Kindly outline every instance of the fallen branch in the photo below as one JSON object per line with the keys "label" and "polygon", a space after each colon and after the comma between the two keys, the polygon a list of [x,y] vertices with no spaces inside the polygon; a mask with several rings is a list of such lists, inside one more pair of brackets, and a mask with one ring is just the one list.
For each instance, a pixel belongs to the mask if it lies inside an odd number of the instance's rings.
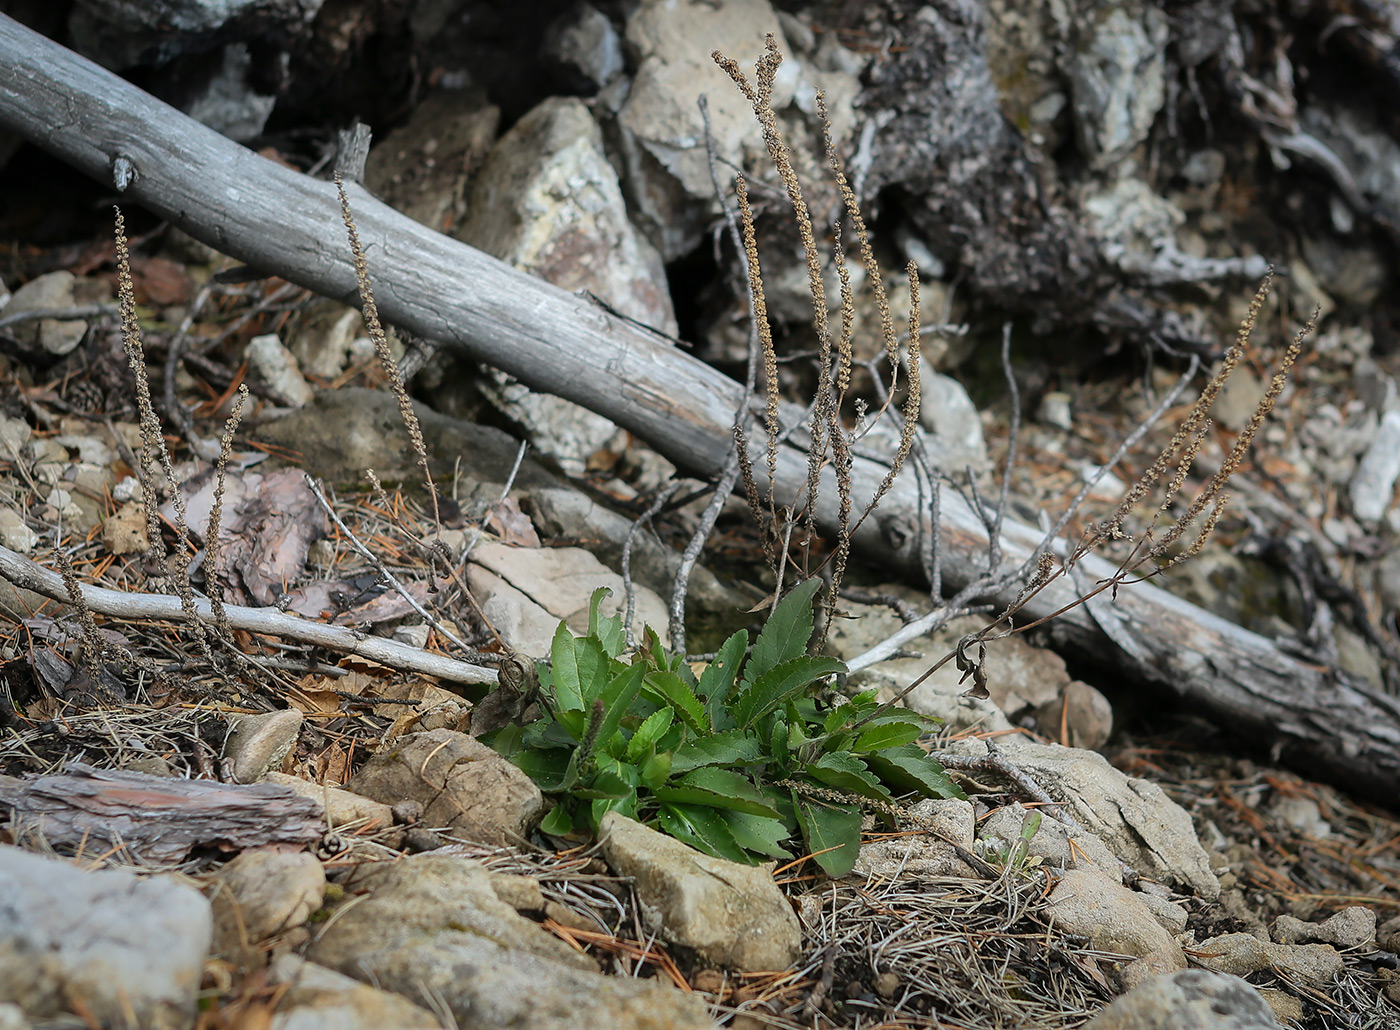
{"label": "fallen branch", "polygon": [[[385,320],[501,369],[532,388],[576,401],[634,433],[678,465],[701,476],[718,477],[730,453],[734,409],[744,398],[744,387],[637,326],[409,219],[357,187],[348,185]],[[97,66],[0,14],[0,124],[110,186],[199,239],[248,264],[350,304],[358,292],[352,258],[340,241],[341,216],[334,185],[296,172],[239,146]],[[1339,782],[1392,803],[1400,776],[1400,702],[1336,670],[1301,662],[1270,640],[1240,628],[1148,584],[1063,614],[1050,628],[1060,643],[1136,684],[1154,685],[1257,741],[1309,776]],[[933,524],[912,479],[898,480],[856,535],[855,545],[892,569],[917,570]],[[986,572],[987,528],[964,499],[945,491],[938,515],[945,584],[954,591]],[[800,429],[781,448],[776,473],[778,493],[795,497],[808,476],[804,434]],[[1005,562],[1019,566],[1041,543],[1040,531],[1007,518],[999,542]],[[873,495],[888,470],[878,455],[857,456],[852,471],[856,495]],[[1075,600],[1075,585],[1062,581],[1038,596],[1022,615],[1038,619]],[[821,490],[820,523],[829,530],[840,525],[834,481]],[[1090,583],[1114,575],[1111,563],[1087,558],[1077,570]],[[788,411],[783,422],[794,426],[800,416]],[[165,610],[179,616],[173,597]]]}
{"label": "fallen branch", "polygon": [[[425,674],[455,683],[471,685],[495,683],[496,671],[462,662],[386,638],[364,635],[350,628],[310,621],[274,608],[254,608],[224,604],[227,625],[235,629],[277,637],[366,658],[397,669]],[[119,591],[88,585],[80,586],[83,599],[90,611],[115,618],[163,620],[178,623],[186,616],[177,596]],[[16,586],[68,604],[71,599],[60,575],[6,548],[0,546],[0,576]],[[200,620],[211,627],[219,626],[207,598],[194,598],[194,608]]]}

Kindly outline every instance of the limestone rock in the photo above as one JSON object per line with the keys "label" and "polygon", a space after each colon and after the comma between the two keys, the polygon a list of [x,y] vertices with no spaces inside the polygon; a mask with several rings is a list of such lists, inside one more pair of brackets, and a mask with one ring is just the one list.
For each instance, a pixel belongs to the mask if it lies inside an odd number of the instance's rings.
{"label": "limestone rock", "polygon": [[[524,116],[495,146],[477,178],[467,221],[457,235],[465,242],[569,291],[587,290],[624,315],[673,337],[678,332],[660,254],[630,224],[617,176],[604,150],[602,135],[588,108],[577,98],[548,98]],[[583,474],[590,456],[603,447],[617,430],[610,421],[558,397],[533,393],[509,377],[499,376],[487,392],[507,416],[522,424],[535,446],[557,459],[567,473]]]}
{"label": "limestone rock", "polygon": [[377,831],[386,829],[395,823],[390,806],[342,789],[315,783],[297,776],[269,771],[264,780],[287,787],[299,795],[320,803],[323,807],[328,827],[333,830],[342,828]]}
{"label": "limestone rock", "polygon": [[782,52],[790,58],[781,66],[772,101],[775,111],[784,108],[792,98],[799,69],[768,0],[723,0],[702,4],[645,0],[627,22],[625,38],[639,63],[630,90],[618,116],[623,160],[634,204],[646,230],[668,262],[687,252],[699,241],[713,194],[704,139],[704,125],[694,98],[702,92],[707,97],[716,152],[722,161],[743,164],[746,154],[762,152],[762,136],[749,103],[709,55],[717,49],[738,62],[751,78],[753,62],[762,52],[766,33],[773,33]]}
{"label": "limestone rock", "polygon": [[273,1018],[270,1030],[437,1030],[442,1024],[433,1014],[402,996],[361,983],[347,976],[289,954],[282,957],[272,966],[273,983],[289,985]]}
{"label": "limestone rock", "polygon": [[[1027,843],[1027,855],[1040,856],[1047,865],[1063,869],[1096,869],[1117,882],[1121,881],[1121,863],[1103,841],[1091,833],[1076,831],[1045,813],[1036,832]],[[1019,842],[1028,812],[1019,802],[1001,807],[989,814],[978,827],[978,839],[982,842],[996,841],[998,847],[1010,847]]]}
{"label": "limestone rock", "polygon": [[[1151,879],[1184,886],[1208,901],[1220,896],[1220,886],[1187,812],[1169,798],[1155,783],[1124,775],[1097,752],[1011,740],[1002,745],[1006,757],[1064,803],[1079,824],[1106,844],[1116,857]],[[979,742],[954,742],[952,750],[978,755],[985,753],[985,746]]]}
{"label": "limestone rock", "polygon": [[237,961],[249,958],[255,946],[270,937],[303,924],[324,903],[326,876],[321,863],[310,853],[261,849],[242,852],[210,877],[209,894],[214,916],[214,954]]}
{"label": "limestone rock", "polygon": [[1280,916],[1274,923],[1272,935],[1275,941],[1281,944],[1295,944],[1305,942],[1323,942],[1342,948],[1360,947],[1374,942],[1377,937],[1377,917],[1374,910],[1360,906],[1352,906],[1338,912],[1321,923],[1309,923],[1287,915]]}
{"label": "limestone rock", "polygon": [[[71,271],[61,270],[39,276],[17,289],[4,308],[6,317],[32,311],[73,309],[79,303],[75,295],[75,287],[79,282]],[[5,331],[23,346],[40,348],[52,355],[62,356],[74,351],[87,332],[88,324],[84,319],[65,319],[44,318],[18,322]]]}
{"label": "limestone rock", "polygon": [[591,1026],[661,1030],[711,1030],[713,1026],[699,1000],[656,981],[600,975],[593,961],[519,914],[497,896],[491,877],[482,865],[457,855],[430,853],[388,863],[360,866],[346,885],[349,892],[369,896],[349,900],[329,922],[323,937],[310,948],[309,959],[425,1004],[445,1003],[462,1026],[486,1030],[571,1030]]}
{"label": "limestone rock", "polygon": [[1124,967],[1121,976],[1128,985],[1142,982],[1149,975],[1186,969],[1186,959],[1179,944],[1160,924],[1140,896],[1098,870],[1081,869],[1068,872],[1057,883],[1050,896],[1050,911],[1058,928],[1069,933],[1088,937],[1097,950],[1137,956],[1139,960]]}
{"label": "limestone rock", "polygon": [[251,367],[281,400],[295,408],[303,407],[313,398],[314,392],[303,376],[297,359],[275,334],[264,334],[250,339],[245,349],[245,356]]}
{"label": "limestone rock", "polygon": [[702,962],[746,972],[787,969],[800,957],[801,941],[798,921],[767,866],[752,867],[705,855],[683,843],[612,811],[601,820],[599,835],[607,862],[620,875],[633,877],[647,927],[665,940],[694,950]]}
{"label": "limestone rock", "polygon": [[40,537],[27,524],[21,515],[9,506],[0,506],[0,544],[20,554],[30,554],[40,542]]}
{"label": "limestone rock", "polygon": [[1084,1030],[1277,1030],[1278,1025],[1268,1004],[1254,987],[1240,978],[1202,970],[1191,969],[1150,979],[1114,1001],[1086,1025]]}
{"label": "limestone rock", "polygon": [[211,906],[195,889],[165,877],[140,878],[123,869],[87,871],[67,862],[34,855],[0,844],[0,1003],[15,1003],[33,1020],[43,1020],[68,1011],[68,998],[81,998],[89,1013],[103,1025],[126,1026],[132,1012],[138,1026],[152,1030],[178,1030],[193,1021],[202,970],[211,939]]}
{"label": "limestone rock", "polygon": [[1086,43],[1073,55],[1068,70],[1073,108],[1081,149],[1093,168],[1103,169],[1118,163],[1146,138],[1166,96],[1165,51],[1169,33],[1168,18],[1158,8],[1129,1],[1096,4]]}
{"label": "limestone rock", "polygon": [[1343,959],[1334,947],[1324,944],[1277,944],[1259,939],[1247,933],[1230,933],[1199,943],[1196,950],[1201,954],[1195,960],[1202,966],[1216,971],[1242,976],[1272,968],[1315,983],[1328,984],[1343,970]]}
{"label": "limestone rock", "polygon": [[270,770],[277,769],[295,744],[304,719],[303,713],[297,709],[286,709],[273,712],[242,716],[234,722],[225,745],[224,758],[236,783],[253,783],[264,777]]}
{"label": "limestone rock", "polygon": [[348,784],[350,791],[390,805],[413,799],[423,804],[423,822],[429,826],[448,826],[453,834],[479,843],[506,844],[521,841],[543,812],[543,794],[525,773],[485,745],[466,734],[454,730],[440,729],[399,737],[387,750],[373,756]]}
{"label": "limestone rock", "polygon": [[[612,592],[599,607],[603,614],[618,613],[625,602],[621,577],[605,566],[589,552],[580,548],[524,548],[483,541],[471,553],[471,563],[494,574],[548,613],[550,640],[559,620],[565,620],[575,632],[586,632],[592,592],[599,587],[609,587]],[[661,630],[668,622],[666,604],[652,591],[644,587],[636,587],[637,601],[633,627],[639,638],[645,624]],[[536,634],[544,623],[535,615],[531,624]],[[548,654],[547,640],[542,650],[531,652],[539,656]],[[492,593],[477,598],[485,607]],[[539,647],[541,642],[535,639],[527,642]],[[482,578],[483,585],[492,585]]]}
{"label": "limestone rock", "polygon": [[926,799],[913,806],[911,813],[918,825],[934,831],[941,836],[910,835],[872,841],[862,844],[849,878],[892,880],[900,877],[925,880],[946,876],[974,876],[974,871],[959,858],[950,841],[972,850],[975,816],[972,803],[957,799]]}

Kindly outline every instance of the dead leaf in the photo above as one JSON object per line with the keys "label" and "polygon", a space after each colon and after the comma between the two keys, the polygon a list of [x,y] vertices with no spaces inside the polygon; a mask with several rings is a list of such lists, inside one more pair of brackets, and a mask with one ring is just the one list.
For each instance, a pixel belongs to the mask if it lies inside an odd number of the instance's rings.
{"label": "dead leaf", "polygon": [[507,497],[491,509],[489,516],[489,523],[503,544],[536,548],[541,547],[542,543],[534,526],[528,515],[523,512],[515,498]]}
{"label": "dead leaf", "polygon": [[121,556],[146,553],[151,546],[144,507],[140,502],[128,501],[103,522],[102,535],[103,545],[111,555]]}

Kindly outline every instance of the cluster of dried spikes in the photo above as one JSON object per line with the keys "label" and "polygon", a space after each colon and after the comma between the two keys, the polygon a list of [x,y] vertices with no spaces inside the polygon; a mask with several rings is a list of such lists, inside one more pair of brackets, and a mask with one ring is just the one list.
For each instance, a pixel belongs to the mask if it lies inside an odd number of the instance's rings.
{"label": "cluster of dried spikes", "polygon": [[[775,79],[782,57],[770,33],[751,82],[736,62],[717,51],[711,55],[753,106],[772,163],[787,192],[804,250],[817,340],[817,388],[811,410],[808,473],[800,494],[791,506],[779,506],[775,497],[779,445],[784,431],[779,418],[777,358],[767,310],[753,217],[744,176],[737,176],[735,188],[747,265],[752,314],[758,330],[765,378],[766,497],[760,494],[742,421],[734,429],[745,493],[757,523],[763,527],[768,561],[778,579],[774,599],[781,595],[786,567],[792,562],[803,577],[813,574],[807,563],[816,529],[817,501],[823,470],[830,463],[839,493],[838,526],[828,597],[835,597],[843,578],[854,533],[895,481],[915,444],[920,403],[919,280],[913,261],[906,267],[911,294],[906,351],[901,353],[888,298],[855,192],[849,184],[833,140],[824,94],[817,93],[817,105],[829,167],[856,237],[861,260],[874,296],[891,377],[886,396],[894,396],[902,366],[907,368],[907,384],[898,445],[888,473],[856,517],[852,492],[852,447],[859,433],[866,431],[886,411],[884,407],[848,431],[841,415],[852,381],[855,304],[850,272],[843,251],[841,219],[835,220],[832,258],[840,283],[841,325],[835,332],[829,318],[821,255],[800,181],[792,165],[771,104]],[[791,534],[800,518],[803,525],[802,560],[796,563],[789,555]]]}

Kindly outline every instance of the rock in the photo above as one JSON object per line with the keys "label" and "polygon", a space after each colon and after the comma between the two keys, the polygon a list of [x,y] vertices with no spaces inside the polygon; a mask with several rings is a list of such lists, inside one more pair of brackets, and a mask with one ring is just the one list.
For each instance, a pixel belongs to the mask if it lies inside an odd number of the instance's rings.
{"label": "rock", "polygon": [[473,563],[467,566],[467,583],[484,616],[512,649],[522,654],[544,658],[551,653],[551,641],[560,620],[526,594],[499,576]]}
{"label": "rock", "polygon": [[1332,946],[1325,944],[1277,944],[1246,933],[1229,933],[1202,942],[1196,945],[1194,962],[1209,969],[1240,976],[1271,969],[1319,984],[1331,983],[1343,970],[1343,958]]}
{"label": "rock", "polygon": [[1400,477],[1400,410],[1392,410],[1384,415],[1375,438],[1358,463],[1349,485],[1353,514],[1363,522],[1377,522],[1384,516],[1393,499],[1396,480]]}
{"label": "rock", "polygon": [[1281,944],[1295,944],[1305,942],[1320,942],[1332,944],[1343,949],[1363,947],[1374,943],[1377,938],[1377,917],[1374,910],[1360,906],[1352,906],[1342,910],[1320,923],[1310,923],[1282,914],[1274,923],[1272,935],[1274,940]]}
{"label": "rock", "polygon": [[472,841],[502,845],[521,841],[543,813],[543,797],[537,786],[521,770],[469,735],[446,728],[399,737],[387,750],[372,756],[347,785],[351,791],[390,805],[406,800],[418,800],[423,806],[423,821],[431,827],[449,827],[453,834]]}
{"label": "rock", "polygon": [[[0,457],[13,461],[21,457],[25,446],[33,436],[33,430],[25,420],[0,414]],[[10,310],[7,305],[5,311],[7,315]],[[16,330],[11,329],[6,331],[12,333]]]}
{"label": "rock", "polygon": [[623,72],[624,64],[621,40],[610,19],[590,3],[578,2],[553,22],[546,30],[541,49],[543,57],[555,67],[560,76],[571,89],[586,94],[595,93]]}
{"label": "rock", "polygon": [[[457,90],[442,88],[430,93],[413,111],[407,122],[373,145],[365,169],[365,184],[398,210],[437,231],[451,232],[466,214],[468,187],[498,136],[500,109],[487,101],[484,90],[473,88]],[[355,334],[363,332],[359,321],[352,327]]]}
{"label": "rock", "polygon": [[430,1011],[414,1004],[403,996],[373,987],[289,953],[279,958],[272,967],[272,983],[288,986],[278,1005],[269,1030],[435,1030],[443,1025]]}
{"label": "rock", "polygon": [[125,869],[85,871],[67,862],[37,856],[0,844],[0,1002],[16,1003],[31,1020],[45,1020],[69,1011],[69,998],[81,999],[87,1016],[105,1026],[138,1026],[152,1030],[175,1030],[192,1024],[205,957],[212,937],[210,904],[193,888],[165,877],[140,878]]}
{"label": "rock", "polygon": [[[467,221],[456,235],[463,241],[571,292],[587,290],[624,315],[672,337],[677,329],[660,254],[631,225],[616,174],[604,150],[601,132],[582,100],[551,97],[526,114],[493,148],[475,183]],[[582,475],[589,459],[617,432],[611,421],[558,397],[533,393],[509,377],[497,374],[497,386],[486,390],[508,417],[520,423],[534,444],[557,460],[568,474]]]}
{"label": "rock", "polygon": [[1376,939],[1380,948],[1395,953],[1400,953],[1400,916],[1394,916],[1387,920],[1379,926],[1376,932]]}
{"label": "rock", "polygon": [[921,365],[920,378],[923,397],[919,413],[919,423],[935,437],[942,450],[938,457],[939,467],[951,474],[960,474],[969,466],[980,472],[989,466],[980,413],[960,381],[935,371],[930,363],[924,361]]}
{"label": "rock", "polygon": [[487,870],[462,856],[435,853],[414,856],[392,863],[360,866],[347,884],[348,891],[368,896],[352,898],[331,917],[321,939],[310,947],[309,959],[427,1005],[446,1004],[461,1025],[488,1030],[574,1030],[586,1026],[686,1030],[714,1028],[698,998],[674,990],[658,981],[601,976],[592,961],[498,899]]}
{"label": "rock", "polygon": [[1064,873],[1051,892],[1049,912],[1058,930],[1088,938],[1096,950],[1138,956],[1139,960],[1122,969],[1120,975],[1127,984],[1140,983],[1152,974],[1185,970],[1187,962],[1179,944],[1158,921],[1139,895],[1122,886],[1119,881],[1097,870],[1079,869]]}
{"label": "rock", "polygon": [[[420,482],[421,472],[392,393],[345,386],[339,390],[318,392],[312,403],[256,430],[255,440],[282,445],[300,454],[300,466],[333,484],[361,482],[365,468],[374,468],[383,482]],[[515,458],[519,443],[500,430],[444,416],[415,401],[413,408],[423,431],[433,473],[438,476],[460,475],[463,491],[458,495],[469,500],[478,493],[494,505]],[[522,489],[545,484],[555,486],[559,483],[527,455],[521,466],[515,485]]]}
{"label": "rock", "polygon": [[1332,827],[1322,816],[1321,809],[1316,801],[1306,796],[1279,793],[1268,804],[1268,813],[1296,832],[1305,834],[1320,840],[1324,840],[1332,836]]}
{"label": "rock", "polygon": [[1146,139],[1166,97],[1165,50],[1170,30],[1166,16],[1157,7],[1113,0],[1096,4],[1087,21],[1087,39],[1073,55],[1067,67],[1079,146],[1092,168],[1103,169],[1119,163]]}
{"label": "rock", "polygon": [[1141,890],[1138,894],[1140,899],[1152,912],[1162,926],[1174,936],[1179,935],[1185,931],[1188,923],[1188,913],[1184,907]]}
{"label": "rock", "polygon": [[[1007,716],[1053,701],[1070,681],[1063,660],[1053,652],[1033,647],[1017,636],[996,641],[986,650],[990,701],[963,697],[970,685],[959,682],[961,674],[951,661],[908,695],[904,705],[918,712],[944,719],[955,732],[975,728],[987,731],[1009,731],[1015,728]],[[943,629],[905,644],[904,649],[922,652],[923,658],[888,659],[849,675],[848,684],[859,689],[877,688],[884,699],[900,691],[946,653],[955,648],[960,637],[985,625],[985,620],[969,617],[950,621]],[[852,659],[892,634],[903,624],[889,607],[842,602],[851,617],[836,621],[830,634],[832,652],[844,659]],[[882,584],[874,589],[900,597],[915,606],[928,606],[927,596],[899,584]]]}
{"label": "rock", "polygon": [[[704,140],[704,125],[695,100],[700,93],[707,97],[715,149],[720,161],[743,165],[746,157],[763,153],[762,137],[750,104],[709,55],[717,49],[740,64],[751,78],[753,61],[762,53],[766,33],[773,33],[784,55],[792,54],[776,16],[766,0],[719,0],[705,4],[675,3],[664,0],[645,0],[628,20],[624,37],[639,63],[630,90],[617,118],[623,163],[631,197],[643,227],[668,262],[690,251],[702,238],[705,215],[715,201]],[[791,57],[781,66],[771,103],[779,111],[792,99],[799,68]]]}
{"label": "rock", "polygon": [[246,43],[229,43],[204,63],[203,74],[197,82],[178,90],[178,95],[166,95],[168,99],[193,119],[237,142],[248,142],[261,135],[276,102],[276,97],[256,90],[250,83],[253,61]]}
{"label": "rock", "polygon": [[143,503],[136,501],[128,501],[103,522],[102,537],[103,545],[110,554],[120,556],[134,554],[143,554],[150,550],[149,528]]}
{"label": "rock", "polygon": [[224,759],[235,783],[253,783],[263,778],[269,771],[280,768],[283,760],[295,745],[304,719],[303,713],[297,709],[287,709],[262,714],[241,716],[234,721],[225,744]]}
{"label": "rock", "polygon": [[275,394],[293,408],[303,407],[312,400],[314,392],[302,375],[297,359],[282,343],[276,334],[265,334],[251,338],[245,349],[245,356],[252,369]]}
{"label": "rock", "polygon": [[1059,740],[1063,732],[1068,738],[1060,741],[1074,748],[1095,750],[1103,746],[1113,734],[1113,709],[1107,698],[1095,688],[1076,679],[1066,685],[1062,697],[1036,710],[1036,724],[1043,735]]}
{"label": "rock", "polygon": [[9,1003],[0,1003],[0,1030],[31,1030],[32,1025],[25,1017],[24,1011],[17,1005]]}
{"label": "rock", "polygon": [[974,809],[969,801],[926,799],[913,806],[911,814],[919,826],[935,831],[939,836],[910,835],[871,841],[861,845],[858,857],[848,877],[891,881],[902,878],[929,880],[943,876],[968,877],[975,875],[974,871],[959,858],[949,840],[971,851],[975,821]]}
{"label": "rock", "polygon": [[[1045,813],[1037,830],[1028,843],[1027,854],[1041,857],[1046,864],[1061,869],[1096,869],[1117,881],[1121,881],[1121,863],[1104,842],[1091,833],[1075,831]],[[1014,847],[1019,840],[1029,811],[1017,802],[995,810],[984,819],[978,828],[977,839],[982,842],[995,842],[997,848]]]}
{"label": "rock", "polygon": [[[580,548],[525,548],[484,541],[471,552],[469,570],[473,565],[482,567],[522,594],[549,614],[549,640],[559,620],[565,620],[576,633],[587,633],[590,601],[593,591],[605,586],[612,591],[599,607],[604,615],[618,613],[625,603],[622,579],[589,552]],[[660,631],[668,624],[667,605],[647,587],[636,586],[636,611],[633,626],[639,640],[644,626],[649,625]],[[475,595],[485,608],[494,594],[487,591],[492,584],[483,577],[471,583],[474,591],[480,582],[484,593]],[[549,654],[547,641],[543,650],[523,652],[540,656]],[[532,623],[537,633],[541,622],[536,615]],[[525,641],[538,648],[539,640]]]}
{"label": "rock", "polygon": [[693,950],[702,962],[743,972],[786,970],[801,956],[801,930],[790,905],[775,883],[769,866],[751,867],[711,857],[616,812],[608,812],[600,822],[599,835],[608,864],[617,874],[633,878],[647,929],[670,942]]}
{"label": "rock", "polygon": [[268,938],[303,924],[321,907],[325,897],[326,879],[323,867],[314,855],[308,853],[260,849],[242,852],[211,875],[208,889],[214,920],[213,954],[238,962],[249,963],[257,945]]}
{"label": "rock", "polygon": [[28,555],[40,543],[40,537],[26,523],[21,515],[9,506],[0,506],[0,544],[18,553]]}
{"label": "rock", "polygon": [[1277,1030],[1278,1025],[1268,1004],[1253,986],[1240,978],[1202,970],[1192,969],[1152,978],[1112,1002],[1085,1025],[1084,1030]]}
{"label": "rock", "polygon": [[[72,309],[79,304],[75,296],[75,285],[78,281],[72,272],[61,270],[38,276],[16,290],[4,309],[5,316],[9,317],[31,311]],[[83,319],[42,318],[19,322],[6,328],[6,332],[24,347],[39,347],[51,355],[63,356],[72,352],[82,340],[88,330],[88,323]]]}
{"label": "rock", "polygon": [[[1208,901],[1219,897],[1221,887],[1197,838],[1190,816],[1154,783],[1122,774],[1097,752],[1008,740],[1002,747],[1007,758],[1056,797],[1064,800],[1071,815],[1089,832],[1100,838],[1118,858],[1148,878],[1185,886]],[[955,741],[951,748],[970,754],[985,753],[985,744]]]}

